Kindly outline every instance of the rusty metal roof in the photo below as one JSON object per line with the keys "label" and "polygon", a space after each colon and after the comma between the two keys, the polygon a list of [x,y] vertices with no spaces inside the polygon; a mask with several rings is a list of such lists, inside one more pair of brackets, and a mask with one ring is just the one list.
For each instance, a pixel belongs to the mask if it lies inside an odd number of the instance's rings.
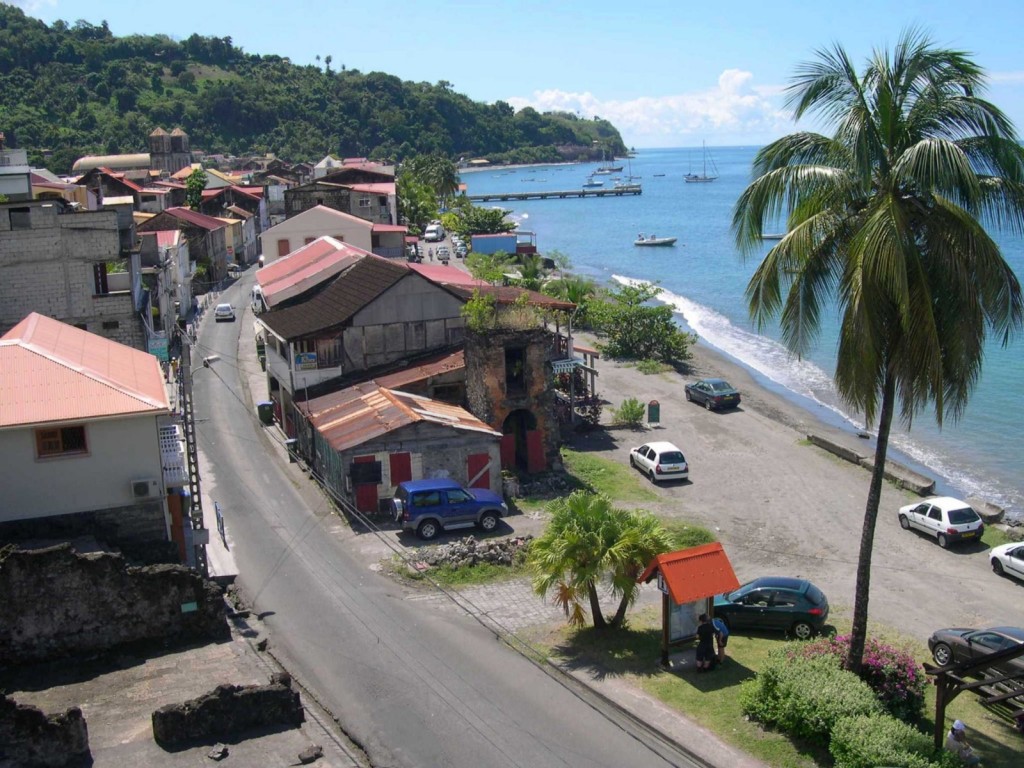
{"label": "rusty metal roof", "polygon": [[398,388],[414,382],[423,381],[429,378],[465,368],[464,350],[460,350],[431,357],[415,365],[397,372],[375,378],[374,381],[379,385],[386,388]]}
{"label": "rusty metal roof", "polygon": [[659,572],[674,603],[678,605],[692,602],[736,589],[740,584],[720,543],[714,543],[658,555],[637,580],[642,583],[650,581]]}
{"label": "rusty metal roof", "polygon": [[167,413],[170,409],[165,383],[157,357],[33,312],[0,339],[0,428],[116,416]]}
{"label": "rusty metal roof", "polygon": [[264,299],[271,308],[310,289],[332,278],[364,256],[369,255],[366,251],[339,241],[329,236],[323,236],[296,249],[287,255],[258,270],[255,277],[263,293]]}
{"label": "rusty metal roof", "polygon": [[312,425],[335,451],[345,451],[404,427],[421,422],[430,422],[455,429],[476,432],[498,438],[502,434],[479,420],[463,408],[427,398],[382,387],[373,382],[364,382],[353,387],[296,405],[309,418]]}
{"label": "rusty metal roof", "polygon": [[184,207],[170,207],[163,212],[175,218],[209,231],[214,231],[225,227],[224,223],[215,218]]}

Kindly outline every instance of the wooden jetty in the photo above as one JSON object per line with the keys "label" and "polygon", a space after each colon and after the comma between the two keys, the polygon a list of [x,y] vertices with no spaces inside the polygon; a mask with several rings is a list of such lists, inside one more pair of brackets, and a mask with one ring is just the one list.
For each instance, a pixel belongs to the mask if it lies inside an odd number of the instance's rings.
{"label": "wooden jetty", "polygon": [[468,195],[469,200],[474,202],[557,199],[596,197],[617,197],[643,194],[641,184],[631,184],[611,188],[552,191],[538,191],[507,193],[495,193]]}

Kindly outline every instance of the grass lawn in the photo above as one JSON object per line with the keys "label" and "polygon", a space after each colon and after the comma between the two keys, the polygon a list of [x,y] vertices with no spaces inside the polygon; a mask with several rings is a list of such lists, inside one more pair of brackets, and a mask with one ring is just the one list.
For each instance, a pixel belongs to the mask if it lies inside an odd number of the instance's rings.
{"label": "grass lawn", "polygon": [[530,571],[522,564],[504,566],[485,563],[464,567],[440,566],[421,572],[410,567],[400,558],[396,557],[391,561],[393,573],[402,578],[416,582],[425,582],[429,579],[436,583],[446,587],[463,587],[509,580],[528,575]]}
{"label": "grass lawn", "polygon": [[562,448],[562,456],[568,473],[577,479],[582,486],[609,497],[615,506],[627,506],[644,502],[656,501],[660,498],[648,485],[647,481],[625,463],[619,463],[588,452],[578,452],[568,448]]}
{"label": "grass lawn", "polygon": [[[795,741],[784,734],[769,730],[745,719],[739,703],[739,686],[762,668],[770,651],[785,642],[784,637],[767,634],[755,636],[730,635],[727,662],[712,673],[699,675],[687,664],[675,660],[671,671],[660,668],[660,610],[649,608],[630,615],[630,626],[626,630],[598,632],[590,628],[580,630],[564,627],[535,640],[553,658],[572,661],[577,666],[591,665],[609,674],[621,676],[687,717],[714,732],[724,741],[777,768],[827,768],[833,765],[831,755],[820,747]],[[1011,724],[983,707],[972,693],[963,693],[947,707],[947,722],[959,718],[968,725],[968,738],[983,757],[985,768],[1015,768],[1021,765],[1024,737],[1014,731]],[[925,716],[920,727],[930,735],[934,719],[936,690],[930,685],[926,691]],[[928,659],[927,649],[909,644],[891,632],[885,641],[914,651],[920,661]]]}

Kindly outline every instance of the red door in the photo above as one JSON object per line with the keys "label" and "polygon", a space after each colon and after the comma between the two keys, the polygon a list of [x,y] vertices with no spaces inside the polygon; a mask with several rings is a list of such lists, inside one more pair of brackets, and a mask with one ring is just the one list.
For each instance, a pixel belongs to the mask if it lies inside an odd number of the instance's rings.
{"label": "red door", "polygon": [[515,433],[502,435],[500,442],[500,456],[502,469],[514,470],[516,467],[516,449]]}
{"label": "red door", "polygon": [[543,436],[541,430],[531,430],[526,432],[527,454],[527,471],[530,473],[536,473],[546,470],[546,463],[543,442]]}
{"label": "red door", "polygon": [[[377,484],[371,483],[354,483],[355,502],[357,510],[362,512],[375,513],[378,511],[378,491]],[[353,458],[354,463],[372,462],[376,461],[376,457],[372,455],[368,455]]]}
{"label": "red door", "polygon": [[469,487],[478,488],[490,489],[490,456],[486,453],[472,454],[467,457],[467,471],[469,483]]}
{"label": "red door", "polygon": [[389,454],[390,474],[390,484],[395,487],[402,482],[412,480],[411,463],[411,454],[407,452],[403,453]]}

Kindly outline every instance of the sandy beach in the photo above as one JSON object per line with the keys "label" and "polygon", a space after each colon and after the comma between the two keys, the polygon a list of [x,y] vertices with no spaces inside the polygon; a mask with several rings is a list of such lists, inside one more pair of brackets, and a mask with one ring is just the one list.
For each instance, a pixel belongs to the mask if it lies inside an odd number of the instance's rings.
{"label": "sandy beach", "polygon": [[[805,576],[820,586],[830,598],[833,618],[847,624],[852,615],[857,558],[870,473],[806,443],[807,429],[820,427],[810,412],[759,386],[746,370],[708,346],[697,345],[686,377],[674,372],[646,376],[628,364],[599,359],[598,395],[607,401],[601,422],[611,425],[611,409],[628,397],[660,402],[660,424],[640,430],[616,428],[575,435],[570,442],[577,449],[597,451],[618,462],[627,463],[629,448],[652,440],[669,440],[682,448],[690,465],[690,481],[657,487],[661,501],[650,509],[658,514],[692,520],[713,529],[721,540],[741,581],[763,575]],[[936,628],[952,626],[983,626],[1024,623],[1023,586],[993,574],[981,542],[949,550],[940,549],[934,541],[899,527],[897,509],[919,497],[886,483],[876,528],[870,610],[871,620],[923,643]],[[740,390],[744,401],[738,410],[718,413],[684,401],[684,381],[720,375]],[[577,336],[579,342],[591,346],[598,340],[586,334]]]}

